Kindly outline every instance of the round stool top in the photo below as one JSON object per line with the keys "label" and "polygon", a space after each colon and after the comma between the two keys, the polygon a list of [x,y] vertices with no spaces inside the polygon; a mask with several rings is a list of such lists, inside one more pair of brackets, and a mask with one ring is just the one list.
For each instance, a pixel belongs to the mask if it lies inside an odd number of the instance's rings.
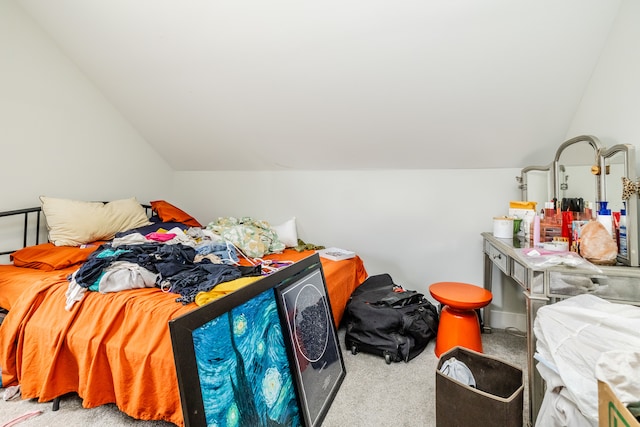
{"label": "round stool top", "polygon": [[430,285],[429,290],[434,299],[453,308],[462,309],[479,309],[489,304],[492,300],[492,293],[486,289],[471,284],[456,282],[439,282],[434,284]]}

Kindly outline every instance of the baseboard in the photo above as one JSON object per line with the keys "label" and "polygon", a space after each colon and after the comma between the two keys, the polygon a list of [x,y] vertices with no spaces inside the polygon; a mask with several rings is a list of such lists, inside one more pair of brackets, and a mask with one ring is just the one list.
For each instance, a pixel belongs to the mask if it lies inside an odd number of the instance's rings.
{"label": "baseboard", "polygon": [[526,330],[526,314],[497,311],[492,310],[490,317],[490,326],[493,328],[500,329],[515,328],[523,332],[527,331]]}

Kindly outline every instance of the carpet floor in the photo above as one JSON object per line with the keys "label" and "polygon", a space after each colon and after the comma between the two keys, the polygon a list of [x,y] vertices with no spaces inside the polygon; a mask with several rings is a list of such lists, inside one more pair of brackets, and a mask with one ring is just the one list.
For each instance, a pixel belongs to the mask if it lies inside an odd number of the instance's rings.
{"label": "carpet floor", "polygon": [[[431,342],[422,353],[408,363],[400,362],[387,365],[383,358],[364,353],[354,355],[349,351],[342,351],[347,374],[322,423],[322,427],[365,427],[380,426],[411,427],[430,427],[436,425],[435,393],[435,373],[438,361],[434,353],[435,342]],[[107,426],[171,427],[170,423],[159,421],[144,421],[136,420],[120,412],[115,405],[110,404],[90,409],[83,408],[81,399],[74,394],[63,397],[59,411],[52,411],[52,404],[17,398],[7,401],[0,399],[0,427],[21,416],[27,418],[14,425],[22,427],[37,426],[62,426],[66,427]],[[521,333],[495,329],[492,333],[482,335],[484,353],[521,368],[523,372],[524,392],[523,426],[529,425],[528,406],[526,341]],[[344,328],[339,330],[340,343],[344,345]],[[0,389],[0,396],[5,390]]]}

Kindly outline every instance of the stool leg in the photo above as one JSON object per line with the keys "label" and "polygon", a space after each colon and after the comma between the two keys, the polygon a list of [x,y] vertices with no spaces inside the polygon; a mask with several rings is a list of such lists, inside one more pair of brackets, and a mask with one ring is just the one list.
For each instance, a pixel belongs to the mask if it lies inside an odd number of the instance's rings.
{"label": "stool leg", "polygon": [[484,331],[484,320],[482,314],[481,309],[476,309],[475,311],[479,321],[479,325],[481,333]]}

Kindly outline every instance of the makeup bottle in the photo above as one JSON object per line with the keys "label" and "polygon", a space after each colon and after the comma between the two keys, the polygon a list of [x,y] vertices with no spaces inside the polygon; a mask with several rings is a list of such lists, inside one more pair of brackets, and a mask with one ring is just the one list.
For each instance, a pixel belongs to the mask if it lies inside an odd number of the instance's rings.
{"label": "makeup bottle", "polygon": [[544,219],[549,219],[553,218],[555,214],[555,209],[553,200],[549,202],[545,202],[544,215]]}
{"label": "makeup bottle", "polygon": [[539,247],[540,245],[540,217],[539,215],[535,215],[533,223],[533,247]]}
{"label": "makeup bottle", "polygon": [[[619,254],[624,257],[628,257],[627,237],[626,214],[626,209],[622,209],[621,209],[620,213],[619,228]],[[624,207],[626,208],[626,203]]]}
{"label": "makeup bottle", "polygon": [[605,228],[608,232],[611,237],[614,238],[613,225],[611,210],[606,208],[608,203],[609,202],[603,201],[599,202],[600,206],[597,215],[597,219]]}

